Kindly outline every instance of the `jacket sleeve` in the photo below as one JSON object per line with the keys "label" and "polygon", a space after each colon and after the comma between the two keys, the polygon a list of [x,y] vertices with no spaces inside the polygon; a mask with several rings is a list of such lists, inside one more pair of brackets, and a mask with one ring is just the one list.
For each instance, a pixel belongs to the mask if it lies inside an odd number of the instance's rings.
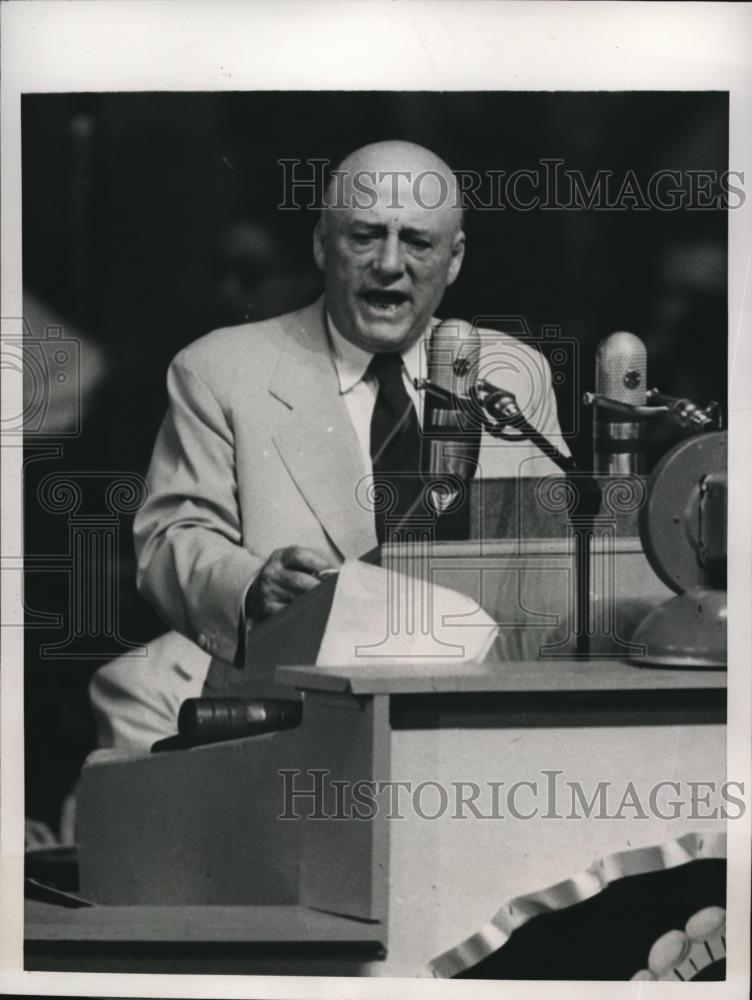
{"label": "jacket sleeve", "polygon": [[169,409],[158,434],[147,479],[148,495],[134,522],[138,589],[170,625],[208,652],[232,664],[238,655],[246,592],[264,562],[244,548],[236,486],[233,427],[216,396],[184,357],[185,351],[174,360],[168,372]]}

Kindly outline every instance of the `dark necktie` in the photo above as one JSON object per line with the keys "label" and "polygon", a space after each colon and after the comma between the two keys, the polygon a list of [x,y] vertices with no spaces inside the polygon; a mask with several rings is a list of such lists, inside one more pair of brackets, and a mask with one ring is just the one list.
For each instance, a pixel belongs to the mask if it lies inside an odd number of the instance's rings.
{"label": "dark necktie", "polygon": [[379,544],[383,544],[387,534],[387,519],[395,528],[401,518],[413,508],[421,492],[420,469],[420,429],[416,411],[404,385],[402,374],[402,359],[399,353],[376,354],[370,362],[368,370],[378,381],[378,391],[371,422],[370,444],[375,494],[374,500],[376,532]]}

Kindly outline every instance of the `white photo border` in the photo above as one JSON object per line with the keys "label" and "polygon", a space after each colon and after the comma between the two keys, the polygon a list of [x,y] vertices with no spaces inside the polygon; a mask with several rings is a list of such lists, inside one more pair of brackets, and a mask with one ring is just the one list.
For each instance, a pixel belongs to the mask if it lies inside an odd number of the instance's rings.
{"label": "white photo border", "polygon": [[[2,3],[2,316],[21,316],[21,203],[20,94],[82,91],[377,90],[725,90],[730,94],[730,169],[745,172],[746,205],[729,214],[729,540],[729,777],[750,787],[750,705],[752,701],[752,622],[750,500],[752,480],[749,446],[752,436],[750,257],[752,250],[752,129],[752,5],[748,3],[482,2],[456,0],[340,2],[191,0],[70,0]],[[2,754],[0,991],[21,994],[217,997],[390,997],[459,996],[570,997],[685,997],[685,984],[648,983],[566,983],[411,980],[29,973],[22,971],[23,766],[22,637],[17,628],[2,631],[0,747]],[[728,954],[727,981],[702,985],[702,998],[748,996],[750,885],[750,809],[729,827]],[[20,449],[4,449],[2,468],[3,551],[22,530]],[[14,618],[22,598],[15,574],[3,578],[2,621]],[[3,371],[3,412],[19,412],[20,380]]]}

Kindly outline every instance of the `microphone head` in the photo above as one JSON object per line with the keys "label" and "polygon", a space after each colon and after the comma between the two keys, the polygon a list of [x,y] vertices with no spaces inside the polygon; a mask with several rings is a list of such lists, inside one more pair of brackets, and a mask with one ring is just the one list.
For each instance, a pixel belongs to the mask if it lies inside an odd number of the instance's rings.
{"label": "microphone head", "polygon": [[465,321],[457,319],[447,319],[433,329],[428,349],[427,377],[441,388],[457,395],[465,397],[470,395],[478,380],[480,349],[480,339],[477,328]]}
{"label": "microphone head", "polygon": [[452,537],[467,537],[469,532],[469,507],[465,501],[467,492],[463,484],[471,479],[477,470],[482,428],[475,412],[474,393],[478,380],[480,353],[480,338],[476,327],[462,320],[449,319],[434,327],[428,347],[428,380],[440,389],[451,394],[447,402],[427,394],[424,413],[421,467],[426,478],[429,501],[433,510],[444,518],[442,531],[446,528]]}
{"label": "microphone head", "polygon": [[647,353],[643,341],[632,333],[622,331],[613,333],[602,340],[597,349],[596,360],[595,393],[622,403],[639,406],[645,405],[647,400]]}

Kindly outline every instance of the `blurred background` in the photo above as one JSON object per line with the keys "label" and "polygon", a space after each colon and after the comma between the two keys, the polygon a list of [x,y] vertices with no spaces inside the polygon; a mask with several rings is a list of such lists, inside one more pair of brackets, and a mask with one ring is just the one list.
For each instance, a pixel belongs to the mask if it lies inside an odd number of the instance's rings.
{"label": "blurred background", "polygon": [[[62,806],[95,739],[85,694],[91,673],[102,663],[166,630],[135,590],[129,503],[107,522],[106,488],[113,478],[143,476],[166,400],[163,382],[168,362],[180,348],[218,325],[261,319],[305,305],[321,291],[310,248],[315,211],[278,211],[284,195],[281,158],[338,160],[363,143],[396,137],[428,146],[461,171],[539,169],[541,160],[556,158],[591,181],[599,170],[613,170],[617,185],[630,169],[642,186],[659,170],[724,172],[728,166],[728,102],[726,93],[526,93],[273,92],[263,93],[26,94],[22,100],[23,256],[27,356],[47,367],[50,389],[45,414],[25,440],[26,815],[59,832]],[[586,466],[592,452],[590,414],[575,405],[584,390],[594,388],[594,355],[599,340],[616,329],[631,330],[648,344],[648,383],[671,395],[689,396],[699,403],[726,401],[726,284],[727,216],[725,210],[508,210],[469,212],[468,248],[461,276],[445,297],[441,316],[498,317],[484,324],[539,336],[543,327],[560,327],[560,335],[541,346],[551,356],[558,340],[570,345],[556,385],[561,421],[576,457]],[[87,516],[114,555],[114,575],[94,554],[94,590],[108,595],[93,628],[71,628],[75,587],[69,560]],[[82,497],[73,513],[49,502],[50,476],[75,481]],[[652,462],[680,435],[666,430],[649,444]],[[57,327],[73,350],[50,352],[48,331]]]}

